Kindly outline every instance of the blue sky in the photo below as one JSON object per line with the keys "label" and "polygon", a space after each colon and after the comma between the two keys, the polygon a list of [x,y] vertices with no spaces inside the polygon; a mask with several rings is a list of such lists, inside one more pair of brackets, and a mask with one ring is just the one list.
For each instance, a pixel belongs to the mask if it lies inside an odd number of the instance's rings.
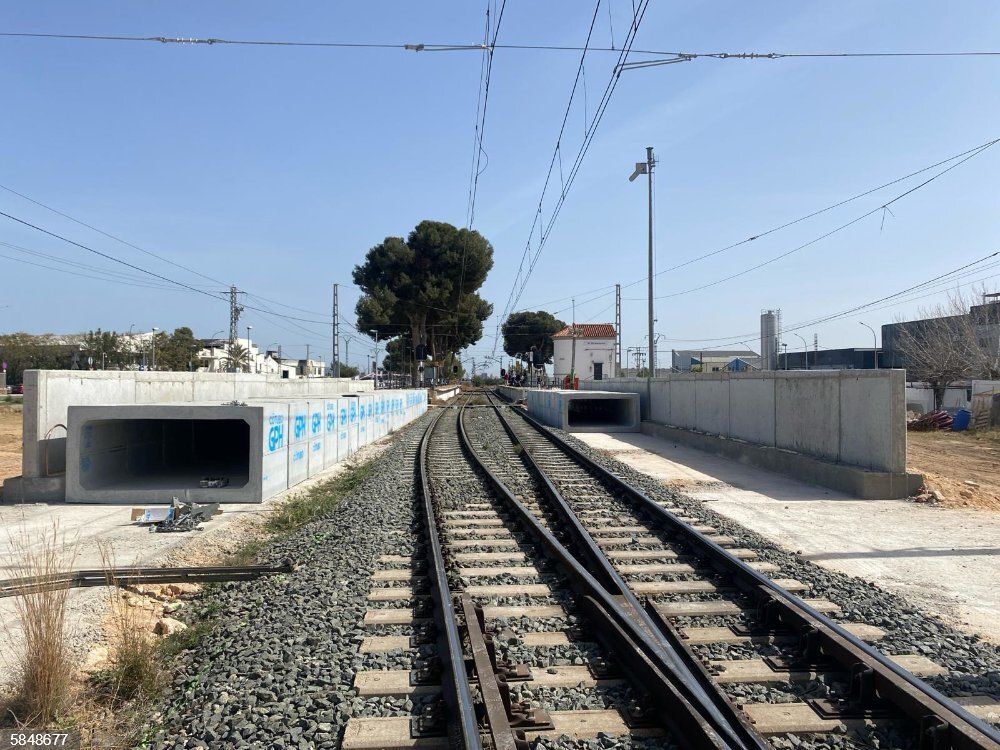
{"label": "blue sky", "polygon": [[[1,184],[210,277],[309,313],[265,303],[284,314],[313,319],[329,311],[331,283],[349,283],[351,268],[386,235],[404,235],[422,218],[465,223],[481,53],[189,45],[0,38]],[[1000,58],[970,58],[705,60],[624,73],[518,307],[556,311],[567,321],[575,294],[578,321],[612,322],[613,296],[588,291],[645,277],[645,187],[626,178],[651,144],[659,157],[655,213],[657,269],[663,269],[761,232],[998,137],[1000,133]],[[1000,249],[1000,144],[891,206],[893,215],[877,214],[771,265],[727,282],[686,293],[812,240],[921,182],[917,177],[805,222],[657,278],[657,326],[660,350],[706,346],[757,331],[760,308],[781,307],[786,322],[806,321],[890,294]],[[672,3],[652,2],[635,47],[693,52],[960,51],[995,49],[1000,7],[994,2]],[[7,5],[1,31],[403,43],[460,43],[481,41],[485,3],[51,2]],[[577,53],[500,50],[495,53],[475,225],[495,247],[495,267],[482,292],[502,312],[525,246],[579,57]],[[81,278],[0,258],[0,331],[46,332],[188,326],[204,337],[228,327],[228,306],[200,294]],[[498,42],[580,45],[586,36],[593,4],[508,0]],[[221,285],[157,260],[1,190],[0,210],[170,278],[214,291]],[[822,347],[871,345],[859,319],[876,326],[937,300],[930,297],[797,331]],[[289,355],[304,354],[304,343],[329,358],[329,327],[246,312],[260,343],[280,342]],[[594,53],[586,58],[587,112],[579,95],[571,111],[563,147],[567,164],[575,154],[617,55]],[[136,276],[134,272],[0,217],[0,242]],[[593,41],[602,46],[621,43],[632,2],[613,0],[600,10]],[[624,346],[644,343],[645,284],[623,291]],[[467,352],[480,358],[493,352],[494,319],[485,338]],[[51,265],[58,263],[0,245],[0,255]],[[341,309],[351,321],[357,292],[342,286]],[[363,363],[366,349],[354,342],[350,360]]]}

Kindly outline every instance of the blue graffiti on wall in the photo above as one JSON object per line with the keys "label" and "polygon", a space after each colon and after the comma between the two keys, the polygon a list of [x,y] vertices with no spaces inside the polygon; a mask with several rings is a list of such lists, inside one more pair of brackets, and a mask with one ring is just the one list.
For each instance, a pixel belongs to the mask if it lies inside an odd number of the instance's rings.
{"label": "blue graffiti on wall", "polygon": [[296,440],[306,435],[306,420],[305,415],[296,415],[294,421],[294,436]]}
{"label": "blue graffiti on wall", "polygon": [[341,426],[345,426],[347,423],[347,408],[343,406],[340,410],[340,422]]}
{"label": "blue graffiti on wall", "polygon": [[318,412],[313,412],[312,417],[312,423],[311,423],[313,435],[317,434],[321,431],[322,423],[322,415]]}
{"label": "blue graffiti on wall", "polygon": [[332,409],[328,409],[326,415],[326,432],[333,432],[336,428],[337,419],[336,416],[336,412]]}
{"label": "blue graffiti on wall", "polygon": [[284,446],[284,417],[280,415],[274,415],[269,418],[269,426],[267,442],[269,452],[273,452]]}

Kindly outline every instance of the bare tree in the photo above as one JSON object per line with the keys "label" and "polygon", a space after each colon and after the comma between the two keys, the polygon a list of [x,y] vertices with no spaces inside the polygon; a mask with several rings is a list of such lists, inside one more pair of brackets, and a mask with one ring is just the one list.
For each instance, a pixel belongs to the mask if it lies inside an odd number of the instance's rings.
{"label": "bare tree", "polygon": [[1000,377],[1000,348],[996,333],[999,321],[991,322],[991,308],[986,308],[986,314],[971,315],[971,308],[980,294],[974,291],[969,299],[957,292],[949,297],[947,303],[920,309],[921,319],[907,323],[898,329],[896,347],[903,356],[909,379],[927,382],[934,392],[935,408],[941,408],[946,390],[951,384],[970,378],[994,379]]}

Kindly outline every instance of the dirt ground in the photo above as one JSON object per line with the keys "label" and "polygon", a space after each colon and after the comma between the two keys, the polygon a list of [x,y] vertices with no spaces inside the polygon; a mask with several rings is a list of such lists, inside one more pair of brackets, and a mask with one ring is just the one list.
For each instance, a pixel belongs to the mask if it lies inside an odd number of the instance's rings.
{"label": "dirt ground", "polygon": [[939,504],[952,507],[966,507],[1000,511],[1000,430],[977,432],[908,432],[907,437],[907,460],[908,470],[923,474],[926,490],[938,492],[942,498]]}
{"label": "dirt ground", "polygon": [[22,412],[20,406],[16,407],[0,403],[0,484],[5,478],[21,475],[22,443]]}

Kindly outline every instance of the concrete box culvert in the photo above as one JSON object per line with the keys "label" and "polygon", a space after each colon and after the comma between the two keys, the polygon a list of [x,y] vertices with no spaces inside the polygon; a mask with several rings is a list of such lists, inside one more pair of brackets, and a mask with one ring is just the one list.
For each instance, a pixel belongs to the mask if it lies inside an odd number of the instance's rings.
{"label": "concrete box culvert", "polygon": [[594,391],[554,390],[527,390],[526,395],[528,412],[544,423],[571,432],[634,432],[639,430],[639,399],[638,394]]}
{"label": "concrete box culvert", "polygon": [[105,503],[169,503],[174,497],[191,502],[258,502],[288,487],[288,404],[233,406],[183,404],[179,405],[69,406],[66,498],[68,502]]}

